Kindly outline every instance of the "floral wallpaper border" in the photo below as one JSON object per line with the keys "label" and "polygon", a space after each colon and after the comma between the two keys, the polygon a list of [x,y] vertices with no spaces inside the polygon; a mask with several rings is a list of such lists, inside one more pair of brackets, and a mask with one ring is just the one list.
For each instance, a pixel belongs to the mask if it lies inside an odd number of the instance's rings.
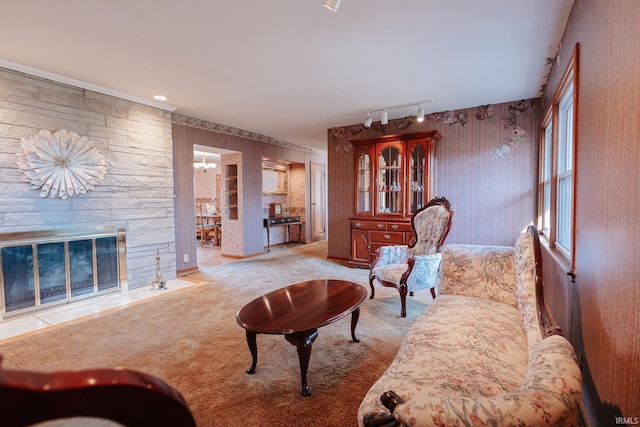
{"label": "floral wallpaper border", "polygon": [[[496,142],[495,148],[490,151],[491,159],[506,158],[518,145],[526,142],[526,133],[517,121],[521,114],[531,112],[536,108],[533,100],[521,100],[508,106],[508,114],[502,118],[506,134],[503,140]],[[353,147],[349,140],[365,130],[363,123],[348,126],[329,129],[329,139],[335,143],[336,151],[342,149],[346,152],[351,151]],[[470,109],[447,111],[429,114],[425,116],[425,121],[440,122],[453,126],[465,126],[469,120],[469,113],[475,109]],[[379,121],[372,123],[370,130],[383,134],[391,134],[403,131],[416,122],[415,115],[390,121],[387,125],[382,125]],[[477,106],[473,116],[477,121],[494,120],[494,109],[492,104]]]}
{"label": "floral wallpaper border", "polygon": [[263,135],[229,126],[219,124],[174,113],[172,113],[172,123],[174,123],[228,135],[235,136],[252,140],[259,142],[275,145],[287,148],[313,153],[313,154],[326,155],[326,151],[324,151],[301,145],[285,141],[279,140],[275,138]]}

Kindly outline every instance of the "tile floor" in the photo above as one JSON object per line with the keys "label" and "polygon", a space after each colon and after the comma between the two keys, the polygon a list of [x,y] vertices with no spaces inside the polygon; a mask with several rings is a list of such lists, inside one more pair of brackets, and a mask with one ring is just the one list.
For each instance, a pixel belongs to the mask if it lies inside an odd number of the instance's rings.
{"label": "tile floor", "polygon": [[0,342],[20,336],[26,335],[69,322],[133,304],[151,298],[159,297],[197,285],[202,283],[184,277],[180,277],[176,279],[167,281],[166,289],[161,290],[157,289],[152,290],[150,286],[133,289],[126,293],[119,293],[89,298],[85,301],[41,311],[31,315],[0,323]]}

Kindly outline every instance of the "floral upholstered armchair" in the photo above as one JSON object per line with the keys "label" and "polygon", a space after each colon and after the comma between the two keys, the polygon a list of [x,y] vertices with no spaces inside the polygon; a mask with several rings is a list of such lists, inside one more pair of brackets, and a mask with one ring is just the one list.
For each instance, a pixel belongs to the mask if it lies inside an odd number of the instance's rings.
{"label": "floral upholstered armchair", "polygon": [[374,299],[374,281],[377,280],[381,285],[398,289],[401,301],[401,316],[406,317],[406,294],[423,289],[431,289],[431,295],[435,298],[434,286],[441,258],[439,251],[449,232],[452,223],[453,211],[448,200],[443,197],[431,199],[425,206],[414,213],[411,219],[411,224],[414,236],[410,245],[383,246],[378,249],[376,259],[372,262],[369,278],[371,293],[370,299]]}

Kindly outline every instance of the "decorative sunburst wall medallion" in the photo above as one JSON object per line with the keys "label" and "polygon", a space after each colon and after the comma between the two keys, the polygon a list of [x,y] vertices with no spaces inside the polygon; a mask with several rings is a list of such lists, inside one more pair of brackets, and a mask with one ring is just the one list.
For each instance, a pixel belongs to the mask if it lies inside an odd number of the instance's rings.
{"label": "decorative sunburst wall medallion", "polygon": [[98,150],[93,142],[73,132],[68,132],[63,129],[52,134],[49,130],[41,130],[35,135],[28,138],[23,138],[21,142],[22,152],[17,154],[20,158],[18,162],[21,171],[24,175],[23,180],[31,183],[31,189],[40,189],[40,197],[44,198],[48,197],[65,199],[83,194],[95,189],[96,185],[103,180],[106,173],[106,163],[105,158]]}

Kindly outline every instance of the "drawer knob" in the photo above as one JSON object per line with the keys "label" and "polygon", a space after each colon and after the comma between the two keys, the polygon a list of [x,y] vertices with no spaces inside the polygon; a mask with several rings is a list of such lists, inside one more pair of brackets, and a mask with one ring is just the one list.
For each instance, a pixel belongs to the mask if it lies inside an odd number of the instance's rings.
{"label": "drawer knob", "polygon": [[392,223],[391,228],[396,229],[399,227],[398,224],[393,224]]}
{"label": "drawer knob", "polygon": [[392,236],[388,234],[386,234],[385,236],[384,234],[384,239],[388,240],[391,239]]}
{"label": "drawer knob", "polygon": [[385,224],[382,224],[378,223],[377,226],[378,230],[379,229],[385,228]]}
{"label": "drawer knob", "polygon": [[359,228],[363,225],[360,223],[356,223],[354,224],[356,228]]}

